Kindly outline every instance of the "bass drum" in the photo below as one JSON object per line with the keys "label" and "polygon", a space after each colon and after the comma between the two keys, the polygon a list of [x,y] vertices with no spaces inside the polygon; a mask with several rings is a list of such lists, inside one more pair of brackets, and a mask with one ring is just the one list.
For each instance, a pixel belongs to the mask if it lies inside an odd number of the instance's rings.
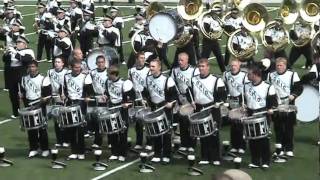
{"label": "bass drum", "polygon": [[96,59],[97,57],[102,55],[103,56],[106,58],[106,68],[110,67],[109,66],[109,65],[114,64],[118,62],[119,62],[119,55],[116,49],[115,49],[111,47],[105,47],[101,48],[96,48],[94,49],[88,54],[87,59],[87,64],[90,70],[96,69],[97,68],[96,63]]}
{"label": "bass drum", "polygon": [[172,40],[176,39],[178,37],[183,33],[184,29],[184,24],[183,20],[180,16],[176,10],[168,10],[170,11],[162,12],[158,12],[157,14],[153,15],[149,22],[149,30],[151,35],[155,40],[163,43],[167,43]]}
{"label": "bass drum", "polygon": [[309,85],[304,85],[303,91],[301,95],[296,99],[295,104],[297,107],[297,119],[302,122],[311,122],[319,118],[320,98],[319,92],[313,87]]}

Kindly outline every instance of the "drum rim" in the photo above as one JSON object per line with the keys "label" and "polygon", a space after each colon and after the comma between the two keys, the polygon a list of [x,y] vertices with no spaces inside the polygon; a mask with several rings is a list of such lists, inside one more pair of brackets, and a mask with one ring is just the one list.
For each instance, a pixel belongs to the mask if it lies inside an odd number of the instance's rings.
{"label": "drum rim", "polygon": [[264,115],[258,115],[256,116],[249,116],[241,118],[242,123],[245,124],[251,124],[260,123],[266,121],[267,121],[267,117]]}
{"label": "drum rim", "polygon": [[22,115],[22,116],[27,115],[34,115],[39,113],[42,112],[42,108],[41,107],[34,109],[33,108],[35,107],[25,107],[27,108],[18,109],[18,113]]}

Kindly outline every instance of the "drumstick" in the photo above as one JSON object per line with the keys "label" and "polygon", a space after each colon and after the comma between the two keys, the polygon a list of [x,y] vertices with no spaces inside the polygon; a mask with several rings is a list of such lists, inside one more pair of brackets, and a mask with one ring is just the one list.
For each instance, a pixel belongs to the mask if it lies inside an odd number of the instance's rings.
{"label": "drumstick", "polygon": [[191,102],[194,103],[194,100],[191,92],[189,88],[188,89],[188,93],[190,94]]}
{"label": "drumstick", "polygon": [[214,104],[212,105],[202,109],[201,111],[205,111],[213,108],[216,107],[216,104]]}
{"label": "drumstick", "polygon": [[96,101],[96,99],[88,98],[79,98],[76,100],[83,100],[81,101],[87,100],[93,102],[91,101]]}
{"label": "drumstick", "polygon": [[[265,114],[269,111],[260,111],[262,112],[253,113],[252,116],[261,115]],[[277,111],[280,109],[274,108],[276,109],[272,109],[273,111]]]}
{"label": "drumstick", "polygon": [[37,100],[33,101],[27,104],[30,106],[31,106],[39,102],[43,99],[45,100],[50,98],[53,96],[45,96],[47,97],[43,97],[41,100],[41,98]]}
{"label": "drumstick", "polygon": [[[107,109],[110,110],[117,109],[122,107],[124,105],[122,104],[117,106],[115,106]],[[126,104],[132,105],[132,103],[128,103]]]}
{"label": "drumstick", "polygon": [[[164,105],[154,111],[155,112],[157,112],[164,109],[166,106],[167,105]],[[173,101],[167,103],[175,103],[176,101],[177,100],[173,100]]]}

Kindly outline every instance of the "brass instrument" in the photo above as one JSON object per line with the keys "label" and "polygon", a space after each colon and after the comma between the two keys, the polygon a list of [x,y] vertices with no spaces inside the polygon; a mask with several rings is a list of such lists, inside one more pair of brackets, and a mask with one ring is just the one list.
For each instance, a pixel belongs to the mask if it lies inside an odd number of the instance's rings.
{"label": "brass instrument", "polygon": [[211,10],[209,10],[200,15],[200,16],[198,19],[198,25],[201,31],[206,38],[211,39],[217,39],[221,37],[224,31],[223,27],[223,23],[219,16],[214,12]]}
{"label": "brass instrument", "polygon": [[262,44],[268,49],[274,52],[276,52],[284,49],[289,43],[289,36],[288,32],[285,27],[284,27],[282,22],[278,21],[272,21],[268,23],[263,31],[261,31],[261,36]]}
{"label": "brass instrument", "polygon": [[232,2],[234,6],[240,10],[241,11],[243,11],[246,6],[250,4],[250,0],[233,0],[233,2]]}
{"label": "brass instrument", "polygon": [[301,7],[299,12],[302,19],[310,23],[312,23],[320,19],[320,0],[303,0],[300,5]]}
{"label": "brass instrument", "polygon": [[292,30],[296,37],[297,38],[293,38],[291,37],[290,39],[293,45],[297,47],[301,47],[304,46],[310,42],[313,32],[313,30],[311,24],[304,21],[303,19],[299,18],[298,19],[294,24]]}
{"label": "brass instrument", "polygon": [[263,5],[256,3],[252,3],[248,5],[247,5],[243,11],[242,14],[243,19],[242,23],[245,28],[251,32],[257,32],[262,30],[265,28],[266,24],[268,21],[268,14],[267,10]]}
{"label": "brass instrument", "polygon": [[190,32],[194,30],[193,29],[192,24],[185,24],[183,30],[181,34],[178,38],[179,39],[174,40],[174,44],[178,47],[183,47],[188,44],[193,37],[193,34]]}
{"label": "brass instrument", "polygon": [[149,3],[151,4],[147,7],[146,12],[146,19],[148,19],[148,20],[157,13],[161,11],[164,11],[165,9],[165,7],[162,3],[158,2],[154,1],[156,2]]}
{"label": "brass instrument", "polygon": [[279,11],[279,15],[283,20],[284,24],[293,24],[297,19],[299,15],[298,8],[298,6],[295,0],[283,0],[282,4]]}
{"label": "brass instrument", "polygon": [[203,8],[202,0],[180,0],[177,7],[178,14],[185,20],[193,20],[197,18],[202,14]]}
{"label": "brass instrument", "polygon": [[312,50],[314,54],[320,54],[320,31],[318,31],[313,37],[311,43]]}
{"label": "brass instrument", "polygon": [[[231,26],[232,28],[229,30],[225,28],[224,27],[224,32],[227,36],[231,36],[232,33],[236,31],[236,30],[241,28],[241,24],[240,23],[238,24],[232,24],[228,23],[231,18],[233,18],[232,16],[232,12],[228,12],[227,14],[222,17],[222,20],[225,27],[227,26]],[[242,17],[237,17],[240,18]]]}

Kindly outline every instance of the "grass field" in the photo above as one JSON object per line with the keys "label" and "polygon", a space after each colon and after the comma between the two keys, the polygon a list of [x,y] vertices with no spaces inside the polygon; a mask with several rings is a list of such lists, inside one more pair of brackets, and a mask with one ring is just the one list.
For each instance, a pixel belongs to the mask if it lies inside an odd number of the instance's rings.
{"label": "grass field", "polygon": [[[31,159],[27,159],[28,147],[27,134],[19,130],[19,120],[10,120],[11,108],[7,92],[0,91],[0,146],[6,147],[6,157],[15,163],[13,167],[5,168],[0,168],[0,180],[9,180],[7,179],[22,180],[28,179],[41,180],[76,179],[78,180],[95,178],[99,180],[101,174],[106,173],[104,179],[141,179],[145,180],[162,179],[210,179],[212,174],[221,172],[228,168],[232,168],[233,164],[229,162],[222,162],[222,166],[218,167],[212,166],[199,167],[204,171],[204,175],[199,177],[191,177],[187,175],[187,160],[181,160],[173,159],[172,164],[167,166],[159,165],[155,165],[156,171],[151,174],[142,174],[138,172],[138,167],[137,158],[134,154],[130,154],[125,163],[109,162],[109,166],[105,172],[97,172],[92,169],[91,164],[95,161],[92,153],[86,154],[86,160],[82,161],[67,161],[68,167],[62,170],[51,170],[50,158],[45,159],[39,158]],[[319,136],[318,122],[308,123],[309,124],[298,123],[296,127],[295,136],[295,158],[291,159],[285,164],[272,164],[270,168],[266,171],[258,169],[252,170],[247,168],[250,159],[247,152],[243,158],[242,169],[250,174],[254,180],[314,180],[319,179],[319,150],[315,143]],[[24,16],[23,23],[26,27],[26,32],[27,36],[30,41],[30,45],[36,52],[37,36],[33,31],[32,25],[34,19],[36,8],[32,6],[17,6]],[[125,22],[124,37],[124,48],[125,58],[129,55],[131,48],[127,34],[134,21],[130,20]],[[55,142],[55,138],[53,128],[53,122],[49,120],[49,142],[52,148]],[[301,74],[306,72],[300,68],[304,63],[304,58],[300,58],[293,68]],[[214,58],[210,61],[212,73],[221,74]],[[229,140],[229,127],[227,126],[222,129],[221,140]],[[133,14],[134,9],[130,8],[121,7],[122,15],[127,16]],[[69,154],[70,150],[66,149],[59,152],[59,159],[62,160]],[[276,14],[277,4],[268,7],[270,14],[273,18]],[[45,62],[40,64],[40,69],[43,74],[48,69],[50,64]],[[171,62],[175,51],[175,46],[170,46],[168,56]],[[110,153],[105,146],[103,150],[102,158],[105,162]],[[121,65],[121,74],[124,78],[127,73],[126,66]],[[258,58],[262,57],[263,47],[259,45],[259,52],[256,57]],[[222,45],[222,52],[224,52],[225,46],[225,37],[223,37],[220,44]],[[0,73],[0,87],[4,86],[2,73]],[[102,11],[100,7],[96,11],[98,17],[102,15]],[[134,130],[131,128],[129,132],[134,142]],[[91,145],[93,139],[87,139],[87,146]],[[124,165],[130,165],[127,167],[119,170],[115,169]],[[35,2],[24,2],[25,5],[35,4]],[[0,65],[0,71],[3,71],[3,65],[1,60]],[[123,3],[115,5],[129,5]],[[289,52],[289,46],[286,51]]]}

